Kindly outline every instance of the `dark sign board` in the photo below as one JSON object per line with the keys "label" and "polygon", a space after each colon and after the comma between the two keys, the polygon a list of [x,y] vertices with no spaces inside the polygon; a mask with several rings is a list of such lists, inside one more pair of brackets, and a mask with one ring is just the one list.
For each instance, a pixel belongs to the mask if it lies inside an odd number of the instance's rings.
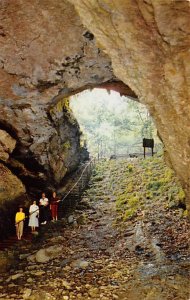
{"label": "dark sign board", "polygon": [[154,139],[149,139],[143,138],[143,147],[152,148],[154,148]]}
{"label": "dark sign board", "polygon": [[154,153],[153,154],[154,143],[154,139],[149,139],[143,138],[143,142],[144,152],[144,157],[145,159],[146,151],[145,149],[147,148],[151,148],[152,150],[152,157]]}

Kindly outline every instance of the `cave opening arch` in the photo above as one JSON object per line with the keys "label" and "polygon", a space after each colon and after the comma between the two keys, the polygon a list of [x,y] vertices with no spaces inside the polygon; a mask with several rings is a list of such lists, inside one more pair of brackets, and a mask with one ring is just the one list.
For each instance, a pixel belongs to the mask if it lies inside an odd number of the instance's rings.
{"label": "cave opening arch", "polygon": [[157,131],[152,119],[145,106],[139,103],[136,98],[123,96],[116,89],[112,90],[108,90],[98,87],[93,89],[81,92],[74,95],[69,98],[69,105],[74,115],[78,122],[82,132],[81,144],[85,144],[89,151],[91,156],[94,156],[99,158],[103,157],[120,156],[131,155],[142,156],[143,154],[142,141],[143,138],[155,138],[155,152],[161,147],[161,143],[157,135]]}

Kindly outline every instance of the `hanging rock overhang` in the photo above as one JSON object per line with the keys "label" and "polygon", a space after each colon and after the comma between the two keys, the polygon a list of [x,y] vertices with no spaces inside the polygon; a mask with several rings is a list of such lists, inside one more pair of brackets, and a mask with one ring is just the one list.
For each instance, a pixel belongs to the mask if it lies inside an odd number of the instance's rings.
{"label": "hanging rock overhang", "polygon": [[74,5],[83,23],[94,35],[99,43],[111,60],[114,73],[117,77],[132,88],[140,101],[146,105],[154,119],[158,130],[166,148],[168,158],[172,167],[176,172],[181,181],[186,192],[186,202],[189,213],[190,211],[190,138],[189,134],[190,130],[189,126],[190,122],[190,108],[189,104],[190,86],[189,82],[190,74],[190,29],[189,25],[190,11],[190,5],[189,1],[160,1],[150,0],[146,1],[138,0],[137,1],[131,0],[96,1],[88,0],[67,0]]}
{"label": "hanging rock overhang", "polygon": [[87,89],[92,89],[96,87],[117,91],[121,94],[136,98],[134,92],[113,74],[111,60],[99,47],[93,34],[83,26],[73,6],[64,0],[60,1],[46,0],[45,2],[34,0],[32,4],[24,0],[11,1],[5,0],[1,3],[0,40],[0,80],[1,84],[0,97],[0,128],[9,134],[16,142],[16,146],[5,165],[35,193],[48,188],[59,185],[66,174],[76,168],[80,161],[80,133],[78,124],[69,113],[65,113],[66,101],[68,97]]}

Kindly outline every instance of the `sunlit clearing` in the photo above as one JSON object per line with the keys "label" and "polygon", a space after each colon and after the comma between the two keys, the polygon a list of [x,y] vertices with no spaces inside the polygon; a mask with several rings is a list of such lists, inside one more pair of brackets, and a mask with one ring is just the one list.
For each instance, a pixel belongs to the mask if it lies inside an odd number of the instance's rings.
{"label": "sunlit clearing", "polygon": [[86,144],[92,156],[107,157],[114,155],[120,155],[132,153],[142,153],[143,150],[142,145],[142,141],[143,137],[148,138],[154,138],[156,143],[156,149],[160,148],[161,144],[156,134],[156,130],[153,121],[144,105],[137,102],[126,97],[121,97],[119,93],[112,91],[108,93],[106,90],[100,89],[93,89],[92,91],[87,90],[71,97],[70,100],[70,106],[75,116],[79,123],[83,135],[81,141]]}

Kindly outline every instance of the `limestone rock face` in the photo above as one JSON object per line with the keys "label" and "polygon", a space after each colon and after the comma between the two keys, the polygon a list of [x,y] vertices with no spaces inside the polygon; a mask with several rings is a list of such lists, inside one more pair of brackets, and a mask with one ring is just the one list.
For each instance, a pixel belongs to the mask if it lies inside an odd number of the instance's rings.
{"label": "limestone rock face", "polygon": [[188,200],[187,205],[190,210],[190,125],[190,107],[189,103],[190,87],[190,54],[189,50],[190,44],[190,29],[189,25],[190,11],[189,1],[156,0],[117,0],[109,1],[103,0],[99,1],[87,0],[68,0],[74,4],[81,18],[83,23],[95,36],[105,53],[111,58],[114,74],[129,86],[136,94],[141,102],[146,104],[156,123],[157,128],[165,145],[168,157],[172,166],[180,178],[187,193]]}
{"label": "limestone rock face", "polygon": [[[32,98],[36,99],[40,98],[43,102],[50,102],[52,97],[62,88],[77,89],[86,85],[101,83],[112,78],[113,74],[110,65],[110,59],[95,46],[94,36],[83,26],[72,5],[63,0],[43,0],[41,1],[35,0],[31,3],[24,0],[17,0],[13,1],[3,0],[1,3],[1,15],[2,15],[0,27],[0,46],[1,50],[0,55],[1,66],[0,77],[2,84],[3,91],[1,96],[5,99]],[[45,90],[49,91],[43,96],[42,95]]]}
{"label": "limestone rock face", "polygon": [[11,137],[6,131],[2,130],[0,130],[0,160],[5,161],[7,161],[9,157],[9,155],[14,149],[16,144],[16,140]]}
{"label": "limestone rock face", "polygon": [[[16,209],[18,209],[19,203],[23,205],[26,199],[25,199],[24,195],[25,191],[25,187],[19,178],[8,169],[4,164],[0,163],[0,236],[1,238],[6,237],[9,231],[13,230],[14,226],[14,222]],[[1,266],[1,257],[0,259],[0,268]]]}
{"label": "limestone rock face", "polygon": [[9,124],[8,119],[11,120],[11,125],[12,127],[10,131],[17,141],[17,146],[7,162],[7,165],[16,172],[30,190],[41,190],[48,187],[52,188],[60,183],[67,171],[71,171],[76,167],[80,160],[80,154],[81,150],[80,145],[80,137],[78,124],[73,118],[71,113],[65,107],[65,102],[68,100],[59,101],[59,103],[47,112],[42,104],[40,106],[35,100],[31,103],[18,100],[15,102],[10,100],[9,103],[5,103],[1,106],[3,113],[0,121],[9,129]]}
{"label": "limestone rock face", "polygon": [[0,207],[1,207],[3,203],[11,200],[20,196],[25,192],[25,188],[22,182],[20,181],[18,177],[13,174],[7,167],[0,163]]}
{"label": "limestone rock face", "polygon": [[[0,141],[0,155],[2,160],[6,160],[6,164],[23,182],[31,191],[37,192],[58,187],[65,175],[77,167],[81,159],[85,159],[87,155],[80,147],[80,134],[79,127],[65,103],[64,97],[81,90],[115,79],[112,71],[110,59],[96,46],[94,36],[82,24],[72,5],[65,1],[42,0],[42,1],[35,0],[31,3],[24,0],[17,0],[13,1],[3,0],[0,5],[0,59],[0,80],[1,84],[0,97],[0,129],[4,130],[6,141]],[[13,153],[9,155],[9,139],[16,140],[16,146]]]}

